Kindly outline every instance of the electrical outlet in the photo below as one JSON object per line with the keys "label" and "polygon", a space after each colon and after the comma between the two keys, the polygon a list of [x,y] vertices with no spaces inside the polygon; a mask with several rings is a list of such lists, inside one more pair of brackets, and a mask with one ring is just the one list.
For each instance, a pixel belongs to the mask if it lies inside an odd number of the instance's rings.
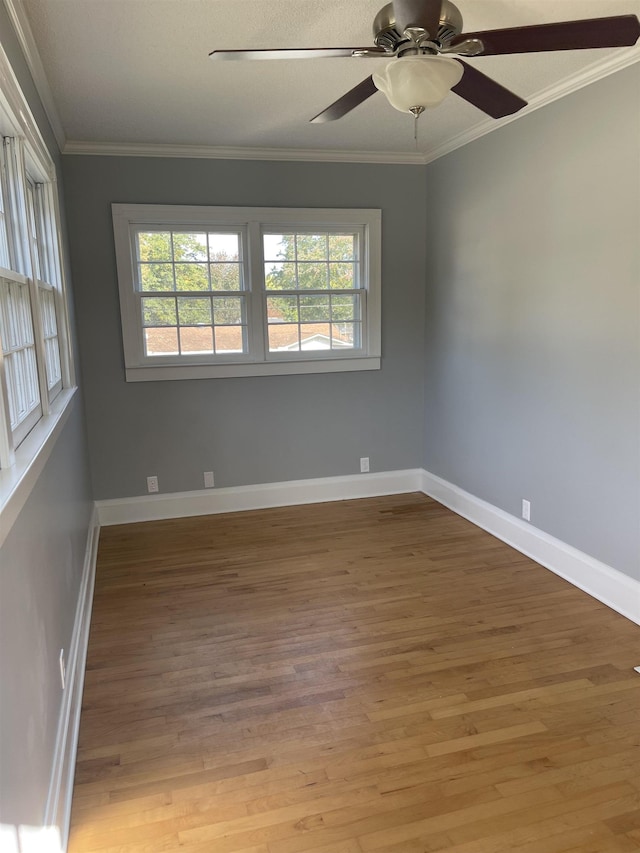
{"label": "electrical outlet", "polygon": [[531,505],[529,501],[523,498],[522,503],[522,518],[527,521],[530,521],[531,515]]}
{"label": "electrical outlet", "polygon": [[366,473],[370,471],[370,462],[369,457],[361,457],[360,460],[360,473]]}
{"label": "electrical outlet", "polygon": [[211,470],[207,472],[203,472],[204,480],[204,488],[213,488],[215,484],[214,481],[214,474]]}
{"label": "electrical outlet", "polygon": [[155,475],[147,477],[147,488],[149,493],[157,493],[159,490],[158,476]]}
{"label": "electrical outlet", "polygon": [[61,682],[61,686],[63,690],[65,689],[66,675],[66,667],[65,662],[64,649],[60,649],[59,662]]}

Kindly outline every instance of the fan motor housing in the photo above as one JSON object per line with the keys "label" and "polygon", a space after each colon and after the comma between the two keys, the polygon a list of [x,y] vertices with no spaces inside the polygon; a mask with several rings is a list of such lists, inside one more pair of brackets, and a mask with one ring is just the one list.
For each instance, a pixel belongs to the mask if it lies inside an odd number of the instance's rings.
{"label": "fan motor housing", "polygon": [[[374,20],[373,27],[374,42],[378,46],[393,51],[403,42],[406,41],[406,36],[396,29],[392,2],[388,3],[378,12]],[[449,0],[443,0],[441,9],[438,32],[436,38],[442,47],[446,47],[454,37],[462,32],[463,26],[463,18],[457,7]]]}

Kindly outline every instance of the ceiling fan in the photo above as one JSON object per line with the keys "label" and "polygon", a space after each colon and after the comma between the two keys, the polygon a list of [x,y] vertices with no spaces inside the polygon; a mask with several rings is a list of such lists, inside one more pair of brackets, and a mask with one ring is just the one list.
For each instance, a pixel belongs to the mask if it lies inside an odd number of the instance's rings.
{"label": "ceiling fan", "polygon": [[384,71],[372,74],[310,120],[323,123],[341,118],[381,89],[394,107],[417,117],[427,107],[436,106],[451,91],[497,120],[525,107],[527,102],[458,57],[469,57],[550,51],[632,46],[640,35],[640,23],[636,15],[627,15],[464,33],[462,15],[451,0],[394,0],[379,11],[373,22],[374,45],[367,47],[233,50],[214,50],[209,56],[215,60],[287,59],[347,57],[391,59]]}

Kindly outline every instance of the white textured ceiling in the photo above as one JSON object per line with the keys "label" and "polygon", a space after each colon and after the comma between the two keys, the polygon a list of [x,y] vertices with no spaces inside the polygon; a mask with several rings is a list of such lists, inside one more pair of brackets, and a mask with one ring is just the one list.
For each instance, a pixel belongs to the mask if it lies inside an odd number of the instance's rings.
{"label": "white textured ceiling", "polygon": [[[351,152],[354,157],[389,153],[399,158],[416,156],[411,117],[394,111],[379,92],[340,121],[311,125],[308,120],[372,72],[385,60],[351,58],[246,62],[212,62],[207,56],[213,49],[357,46],[372,44],[371,24],[382,0],[114,0],[22,0],[70,150],[79,150],[73,143],[106,143],[246,149],[284,149],[300,152]],[[595,67],[619,60],[620,51],[640,57],[639,47],[478,58],[470,62],[529,101]],[[640,12],[640,0],[458,0],[467,31]],[[454,95],[420,119],[418,153],[427,159],[491,123],[484,114]]]}

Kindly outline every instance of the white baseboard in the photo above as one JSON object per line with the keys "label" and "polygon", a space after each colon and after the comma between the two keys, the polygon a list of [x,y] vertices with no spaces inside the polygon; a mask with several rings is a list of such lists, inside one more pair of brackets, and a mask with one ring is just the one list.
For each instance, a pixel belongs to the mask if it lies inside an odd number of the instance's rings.
{"label": "white baseboard", "polygon": [[629,619],[640,625],[640,582],[605,564],[448,482],[422,469],[407,470],[294,481],[107,500],[97,501],[99,523],[103,526],[145,521],[369,497],[421,491],[498,538]]}
{"label": "white baseboard", "polygon": [[44,819],[44,827],[58,827],[61,849],[66,852],[68,839],[81,706],[94,586],[99,532],[98,511],[94,504],[88,532],[83,571],[66,671],[66,683],[58,725],[54,755]]}
{"label": "white baseboard", "polygon": [[97,501],[100,526],[211,514],[370,497],[421,491],[421,468],[400,471],[362,474],[235,487],[220,488],[178,493],[160,494],[129,498]]}
{"label": "white baseboard", "polygon": [[423,469],[408,470],[316,479],[99,501],[95,504],[89,526],[82,579],[67,666],[67,682],[61,709],[44,820],[45,827],[55,830],[62,852],[67,849],[83,685],[91,615],[100,526],[265,508],[406,493],[420,491],[491,534],[634,622],[640,625],[640,583],[624,574]]}
{"label": "white baseboard", "polygon": [[523,521],[426,471],[422,471],[421,491],[537,562],[635,623],[640,624],[640,582],[576,549]]}

